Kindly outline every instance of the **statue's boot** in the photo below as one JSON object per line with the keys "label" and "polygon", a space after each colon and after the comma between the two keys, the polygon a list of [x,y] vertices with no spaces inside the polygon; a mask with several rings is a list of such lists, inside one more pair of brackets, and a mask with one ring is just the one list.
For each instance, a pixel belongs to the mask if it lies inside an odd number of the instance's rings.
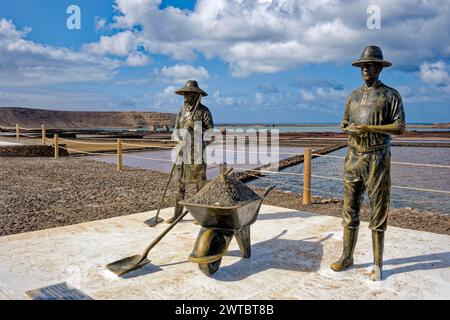
{"label": "statue's boot", "polygon": [[384,232],[374,231],[372,231],[372,242],[373,248],[374,264],[369,276],[370,280],[374,281],[378,281],[382,280],[382,266],[383,260],[384,238]]}
{"label": "statue's boot", "polygon": [[335,271],[342,271],[349,268],[353,265],[353,255],[357,240],[358,233],[358,229],[344,228],[343,233],[343,252],[341,258],[337,261],[331,264],[330,268]]}
{"label": "statue's boot", "polygon": [[183,210],[183,206],[177,203],[175,206],[174,215],[170,218],[166,220],[166,224],[167,222],[168,224],[172,223],[182,214]]}

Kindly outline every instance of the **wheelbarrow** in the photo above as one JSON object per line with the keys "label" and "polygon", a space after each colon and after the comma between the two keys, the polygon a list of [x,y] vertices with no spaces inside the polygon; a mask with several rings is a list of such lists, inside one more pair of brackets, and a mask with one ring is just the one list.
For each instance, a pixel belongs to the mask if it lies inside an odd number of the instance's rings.
{"label": "wheelbarrow", "polygon": [[250,258],[251,254],[250,231],[250,227],[257,219],[261,205],[264,199],[274,187],[273,186],[266,190],[265,194],[257,199],[239,203],[234,206],[226,207],[191,203],[184,201],[178,202],[184,206],[201,226],[194,248],[189,257],[189,261],[198,264],[200,270],[205,274],[209,276],[217,272],[220,266],[223,256],[227,253],[229,244],[235,235],[242,257],[246,258]]}

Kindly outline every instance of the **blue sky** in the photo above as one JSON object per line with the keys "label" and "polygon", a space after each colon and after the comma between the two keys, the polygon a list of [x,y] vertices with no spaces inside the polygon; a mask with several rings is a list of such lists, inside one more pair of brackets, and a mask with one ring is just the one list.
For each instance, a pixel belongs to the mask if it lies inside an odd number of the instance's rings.
{"label": "blue sky", "polygon": [[[393,62],[393,67],[384,70],[380,79],[402,93],[408,122],[450,122],[450,37],[446,31],[450,29],[448,0],[428,2],[416,0],[381,1],[341,0],[200,0],[196,1],[126,0],[82,1],[68,0],[1,0],[0,5],[0,106],[12,106],[71,110],[160,111],[177,112],[182,100],[172,92],[190,78],[198,79],[201,87],[210,94],[203,101],[211,110],[216,122],[337,122],[341,119],[346,96],[361,84],[359,69],[350,66],[366,45],[373,44],[382,47],[386,59]],[[68,30],[66,8],[73,3],[81,8],[81,30]],[[368,6],[374,4],[380,9],[381,29],[370,30],[367,26]]]}

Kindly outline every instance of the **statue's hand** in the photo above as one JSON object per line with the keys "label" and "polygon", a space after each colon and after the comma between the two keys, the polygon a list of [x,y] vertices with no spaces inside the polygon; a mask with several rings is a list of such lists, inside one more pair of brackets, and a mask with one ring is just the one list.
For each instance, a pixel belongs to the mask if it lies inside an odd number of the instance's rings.
{"label": "statue's hand", "polygon": [[370,127],[368,125],[362,124],[364,125],[359,125],[355,126],[355,128],[360,130],[360,133],[365,133],[370,131]]}
{"label": "statue's hand", "polygon": [[346,129],[349,124],[349,122],[347,121],[343,121],[340,125],[341,130],[346,131]]}
{"label": "statue's hand", "polygon": [[360,125],[356,125],[353,123],[352,123],[344,128],[343,129],[344,131],[351,134],[358,135],[362,134],[363,132],[360,127]]}

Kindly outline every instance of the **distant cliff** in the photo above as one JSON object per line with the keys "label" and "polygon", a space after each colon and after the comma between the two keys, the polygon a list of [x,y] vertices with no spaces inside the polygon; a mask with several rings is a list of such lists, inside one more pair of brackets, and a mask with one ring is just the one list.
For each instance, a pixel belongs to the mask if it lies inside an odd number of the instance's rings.
{"label": "distant cliff", "polygon": [[134,128],[154,126],[174,125],[176,118],[176,114],[155,112],[96,112],[46,110],[27,108],[20,108],[0,107],[0,126],[7,127],[13,127],[17,124],[26,128],[38,128],[43,124],[48,128],[56,128],[60,129],[75,128]]}

